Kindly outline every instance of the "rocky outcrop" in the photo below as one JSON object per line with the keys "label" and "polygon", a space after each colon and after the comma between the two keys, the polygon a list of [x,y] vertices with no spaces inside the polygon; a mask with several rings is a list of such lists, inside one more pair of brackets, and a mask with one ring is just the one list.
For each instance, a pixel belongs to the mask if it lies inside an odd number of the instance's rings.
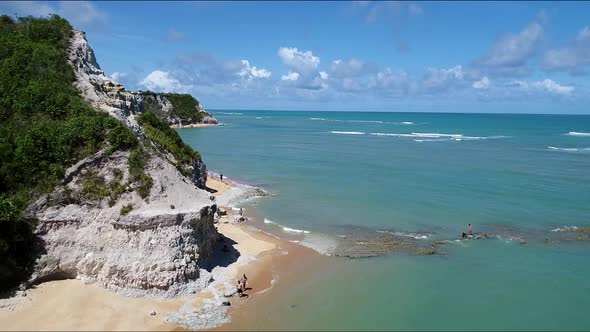
{"label": "rocky outcrop", "polygon": [[164,94],[139,91],[128,91],[118,82],[106,76],[98,64],[93,50],[89,45],[83,32],[74,30],[70,49],[69,60],[75,70],[77,80],[74,85],[81,90],[84,97],[95,107],[108,112],[134,129],[140,131],[134,119],[135,115],[148,111],[152,112],[170,125],[188,125],[196,123],[206,123],[212,124],[217,123],[216,119],[204,109],[202,105],[197,101],[195,112],[200,114],[202,119],[198,122],[190,118],[181,118],[172,114],[173,106]]}
{"label": "rocky outcrop", "polygon": [[137,181],[131,179],[129,171],[129,151],[108,152],[103,150],[78,162],[66,170],[64,178],[54,191],[39,198],[28,207],[24,217],[36,220],[36,234],[40,240],[42,249],[36,262],[34,272],[28,283],[33,284],[53,279],[76,278],[95,283],[131,296],[144,296],[169,297],[198,291],[209,283],[208,272],[200,268],[199,263],[208,257],[219,237],[214,225],[214,216],[217,207],[209,198],[209,193],[204,190],[207,177],[206,165],[198,158],[188,165],[189,172],[181,173],[170,154],[148,146],[152,144],[135,120],[136,115],[157,104],[156,116],[165,118],[172,106],[164,96],[151,93],[129,92],[120,84],[106,77],[100,68],[83,32],[75,31],[71,41],[69,61],[75,70],[76,78],[75,85],[87,101],[96,109],[105,111],[126,124],[146,143],[144,175],[150,179],[150,187],[140,195],[136,189]]}

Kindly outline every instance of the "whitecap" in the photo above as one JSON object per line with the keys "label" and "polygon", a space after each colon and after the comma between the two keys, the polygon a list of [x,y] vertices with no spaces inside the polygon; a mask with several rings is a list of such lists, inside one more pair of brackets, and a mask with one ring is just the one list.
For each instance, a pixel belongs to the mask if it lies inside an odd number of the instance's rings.
{"label": "whitecap", "polygon": [[284,226],[274,221],[265,218],[264,221],[265,224],[272,224],[277,226],[281,228],[281,229],[286,232],[297,233],[308,234],[312,233],[310,231],[297,229],[292,228]]}
{"label": "whitecap", "polygon": [[582,132],[569,132],[563,135],[572,136],[577,136],[586,137],[590,137],[590,133]]}
{"label": "whitecap", "polygon": [[394,232],[383,230],[378,230],[375,232],[381,233],[385,233],[394,235],[399,236],[406,237],[410,237],[418,240],[421,239],[429,239],[431,235],[427,234],[423,234],[407,232]]}
{"label": "whitecap", "polygon": [[577,226],[573,226],[574,225],[570,226],[565,226],[562,228],[559,227],[550,231],[554,232],[566,232],[575,231],[579,228]]}
{"label": "whitecap", "polygon": [[309,118],[309,120],[321,121],[325,121],[327,119],[323,118]]}
{"label": "whitecap", "polygon": [[590,152],[590,147],[584,148],[563,148],[551,146],[548,146],[547,149],[556,151],[573,152]]}
{"label": "whitecap", "polygon": [[330,131],[330,133],[337,134],[355,135],[361,135],[365,134],[364,132],[348,131]]}

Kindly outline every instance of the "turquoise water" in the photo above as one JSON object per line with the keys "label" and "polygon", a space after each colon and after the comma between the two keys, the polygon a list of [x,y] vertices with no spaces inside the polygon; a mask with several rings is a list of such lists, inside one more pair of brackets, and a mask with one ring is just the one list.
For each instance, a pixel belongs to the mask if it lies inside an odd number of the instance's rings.
{"label": "turquoise water", "polygon": [[[393,113],[235,111],[217,111],[214,115],[227,126],[195,129],[178,129],[182,139],[201,152],[210,170],[223,173],[237,180],[266,188],[277,195],[257,201],[256,210],[266,218],[289,228],[308,231],[306,238],[315,243],[357,225],[371,229],[425,234],[431,239],[457,237],[470,222],[477,231],[493,231],[501,227],[523,234],[549,231],[557,227],[590,225],[590,133],[590,116]],[[530,243],[526,245],[495,239],[445,246],[446,255],[426,257],[396,254],[362,260],[345,260],[334,274],[311,279],[298,285],[273,308],[278,313],[261,320],[261,328],[329,329],[590,329],[590,284],[586,281],[590,273],[590,243],[577,242],[548,245]],[[289,310],[292,303],[300,304]]]}

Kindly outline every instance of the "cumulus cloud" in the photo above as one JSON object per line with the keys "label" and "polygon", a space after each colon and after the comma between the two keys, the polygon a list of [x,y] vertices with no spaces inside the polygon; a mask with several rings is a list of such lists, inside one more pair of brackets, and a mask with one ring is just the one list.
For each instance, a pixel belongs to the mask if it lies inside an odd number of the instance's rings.
{"label": "cumulus cloud", "polygon": [[45,3],[34,1],[2,1],[0,4],[0,13],[9,15],[26,16],[45,17],[51,14],[57,14],[65,18],[76,28],[82,28],[87,30],[106,25],[107,21],[107,16],[106,12],[100,11],[94,3],[87,1],[63,1],[52,3]]}
{"label": "cumulus cloud", "polygon": [[281,76],[281,80],[286,81],[294,81],[298,80],[299,76],[300,76],[299,73],[291,71],[288,74],[284,75]]}
{"label": "cumulus cloud", "polygon": [[544,92],[548,92],[552,94],[564,96],[568,96],[572,94],[575,89],[575,86],[566,85],[562,85],[550,79],[545,79],[541,81],[525,82],[527,81],[513,81],[507,84],[508,87],[517,88],[525,92],[535,93]]}
{"label": "cumulus cloud", "polygon": [[295,71],[301,74],[306,75],[314,72],[318,67],[320,63],[320,58],[316,56],[310,51],[299,51],[298,48],[281,47],[278,51],[278,55],[283,63]]}
{"label": "cumulus cloud", "polygon": [[113,80],[118,82],[122,79],[123,79],[129,75],[126,73],[117,72],[113,72],[110,76]]}
{"label": "cumulus cloud", "polygon": [[427,68],[426,73],[421,83],[421,87],[427,92],[436,92],[445,91],[464,83],[465,74],[462,65],[458,65],[450,68]]}
{"label": "cumulus cloud", "polygon": [[354,58],[345,61],[338,59],[333,61],[331,67],[330,72],[332,76],[336,78],[355,77],[361,76],[376,71],[376,66],[364,63],[364,62]]}
{"label": "cumulus cloud", "polygon": [[491,83],[488,77],[486,76],[485,75],[482,79],[477,81],[473,82],[472,87],[476,89],[482,90],[486,90],[489,89]]}
{"label": "cumulus cloud", "polygon": [[568,46],[563,48],[550,50],[545,53],[543,63],[544,68],[548,70],[568,70],[574,74],[579,74],[583,73],[585,68],[590,62],[590,26],[585,26],[578,33],[575,40]]}
{"label": "cumulus cloud", "polygon": [[534,22],[527,25],[524,29],[517,33],[512,33],[502,36],[495,41],[486,55],[476,63],[500,75],[515,76],[521,76],[528,73],[527,62],[536,52],[543,37],[544,29],[539,23]]}
{"label": "cumulus cloud", "polygon": [[269,78],[272,74],[271,72],[266,69],[262,68],[259,69],[255,66],[251,66],[249,61],[247,60],[241,60],[243,67],[239,72],[239,76],[243,77],[247,79],[260,78]]}
{"label": "cumulus cloud", "polygon": [[167,71],[155,70],[146,76],[140,83],[142,85],[146,87],[150,90],[161,92],[168,92],[185,93],[189,91],[192,87],[191,85],[187,85],[181,84],[179,80],[175,78]]}
{"label": "cumulus cloud", "polygon": [[532,83],[532,86],[538,89],[544,90],[555,94],[564,95],[569,95],[573,92],[575,88],[573,86],[561,85],[550,79],[545,79],[545,80]]}

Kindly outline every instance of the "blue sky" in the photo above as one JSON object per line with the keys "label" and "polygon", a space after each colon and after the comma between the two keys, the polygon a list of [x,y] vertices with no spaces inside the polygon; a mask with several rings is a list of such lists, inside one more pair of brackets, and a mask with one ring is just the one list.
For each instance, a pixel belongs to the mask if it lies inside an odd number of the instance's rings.
{"label": "blue sky", "polygon": [[590,83],[588,73],[590,59],[590,2],[376,2],[370,1],[316,2],[0,2],[0,13],[41,16],[56,13],[70,20],[74,27],[86,31],[103,71],[130,89],[191,93],[208,109],[271,109],[458,112],[590,113]]}

